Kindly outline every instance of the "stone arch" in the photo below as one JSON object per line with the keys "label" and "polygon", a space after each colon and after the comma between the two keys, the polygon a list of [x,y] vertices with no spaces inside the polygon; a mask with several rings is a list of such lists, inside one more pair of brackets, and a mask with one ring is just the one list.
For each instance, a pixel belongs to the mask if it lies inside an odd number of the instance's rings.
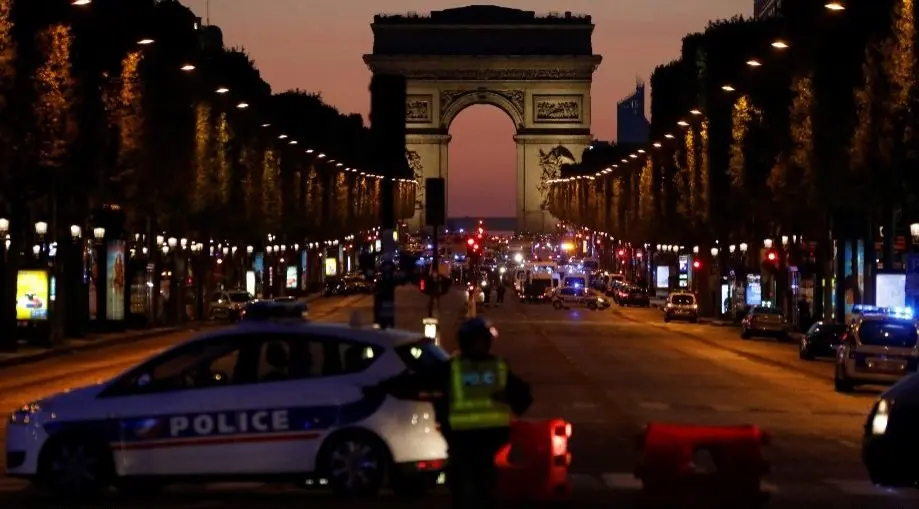
{"label": "stone arch", "polygon": [[447,90],[440,93],[441,99],[441,113],[440,126],[447,133],[453,122],[460,113],[471,106],[483,104],[495,106],[509,116],[518,131],[525,127],[524,91],[499,91],[483,88],[474,90],[456,91]]}

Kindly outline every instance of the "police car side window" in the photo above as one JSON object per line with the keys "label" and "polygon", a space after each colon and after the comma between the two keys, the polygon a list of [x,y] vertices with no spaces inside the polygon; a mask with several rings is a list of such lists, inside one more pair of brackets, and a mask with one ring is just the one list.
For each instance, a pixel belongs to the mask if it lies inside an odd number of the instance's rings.
{"label": "police car side window", "polygon": [[343,341],[330,340],[324,342],[326,349],[326,361],[323,367],[323,376],[332,376],[352,374],[363,371],[373,364],[382,352],[380,348],[368,345]]}

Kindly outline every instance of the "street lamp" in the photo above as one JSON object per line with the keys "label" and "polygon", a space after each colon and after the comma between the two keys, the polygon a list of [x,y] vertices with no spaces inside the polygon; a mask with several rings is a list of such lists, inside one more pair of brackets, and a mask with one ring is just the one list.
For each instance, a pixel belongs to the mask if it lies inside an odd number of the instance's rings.
{"label": "street lamp", "polygon": [[789,241],[789,237],[787,235],[783,235],[781,238],[781,241],[783,246],[787,246]]}
{"label": "street lamp", "polygon": [[741,253],[746,253],[748,249],[748,244],[746,243],[741,243],[739,246]]}
{"label": "street lamp", "polygon": [[910,233],[914,241],[919,241],[919,223],[912,223],[910,226]]}
{"label": "street lamp", "polygon": [[736,250],[736,245],[731,244],[728,249],[730,254],[734,254]]}
{"label": "street lamp", "polygon": [[182,238],[179,240],[179,244],[181,248],[185,249],[187,246],[188,241],[187,240],[186,238]]}
{"label": "street lamp", "polygon": [[161,245],[165,242],[165,238],[164,235],[158,235],[155,237],[156,243],[157,245]]}
{"label": "street lamp", "polygon": [[251,255],[254,251],[254,247],[251,245],[247,245],[246,250],[247,254]]}
{"label": "street lamp", "polygon": [[171,237],[167,239],[167,244],[169,248],[174,249],[176,246],[178,241],[175,237]]}
{"label": "street lamp", "polygon": [[100,241],[104,238],[105,234],[105,230],[106,231],[104,227],[97,227],[93,229],[93,235],[95,239]]}
{"label": "street lamp", "polygon": [[763,244],[766,249],[771,249],[773,246],[773,241],[771,238],[767,238],[763,240]]}
{"label": "street lamp", "polygon": [[10,223],[8,219],[4,218],[0,218],[0,236],[3,236],[8,232],[10,227]]}
{"label": "street lamp", "polygon": [[75,240],[79,239],[82,235],[82,228],[78,225],[71,225],[70,230],[71,235],[74,240]]}
{"label": "street lamp", "polygon": [[843,3],[836,1],[832,1],[825,4],[825,8],[831,11],[842,11],[846,9]]}
{"label": "street lamp", "polygon": [[713,257],[717,257],[719,253],[719,248],[717,247],[712,247],[710,251],[712,256]]}
{"label": "street lamp", "polygon": [[695,254],[699,254],[700,250],[700,247],[698,246],[694,246],[692,249],[693,253]]}
{"label": "street lamp", "polygon": [[42,236],[46,235],[48,230],[48,225],[45,221],[40,221],[35,223],[34,227],[37,235]]}

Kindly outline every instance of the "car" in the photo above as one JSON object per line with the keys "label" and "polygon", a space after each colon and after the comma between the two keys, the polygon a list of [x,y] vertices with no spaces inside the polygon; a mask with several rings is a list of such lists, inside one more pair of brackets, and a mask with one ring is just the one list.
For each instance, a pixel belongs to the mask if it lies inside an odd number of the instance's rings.
{"label": "car", "polygon": [[799,357],[803,360],[813,360],[819,357],[828,357],[835,358],[837,349],[846,330],[846,325],[831,322],[819,321],[813,324],[804,335],[802,335],[799,341]]}
{"label": "car", "polygon": [[619,300],[620,306],[627,306],[650,307],[650,299],[648,293],[642,289],[637,287],[633,287],[628,289],[628,290],[624,297]]}
{"label": "car", "polygon": [[919,452],[919,442],[916,438],[916,425],[919,420],[919,375],[912,374],[906,377],[882,393],[874,403],[868,415],[864,426],[862,444],[862,460],[873,484],[889,488],[919,488],[919,464],[914,459]]}
{"label": "car", "polygon": [[242,312],[248,304],[255,300],[255,297],[246,290],[235,290],[231,291],[218,291],[213,294],[210,305],[210,317],[212,320],[223,319],[233,321],[238,320]]}
{"label": "car", "polygon": [[683,320],[690,321],[694,323],[698,323],[699,313],[697,300],[694,294],[687,292],[674,292],[668,295],[666,303],[664,307],[664,321],[669,322],[675,320]]}
{"label": "car", "polygon": [[858,315],[850,323],[837,350],[834,379],[834,387],[837,392],[850,392],[860,385],[892,385],[907,375],[916,372],[919,365],[919,329],[912,316],[900,316],[883,313]]}
{"label": "car", "polygon": [[792,330],[792,326],[784,316],[781,311],[775,308],[763,306],[754,306],[750,310],[746,317],[741,321],[741,331],[740,335],[742,339],[749,339],[755,336],[764,337],[776,337],[782,339],[788,339]]}
{"label": "car", "polygon": [[[149,359],[110,380],[27,403],[9,417],[6,435],[6,467],[8,476],[30,479],[59,496],[92,496],[112,485],[127,492],[175,483],[214,482],[233,479],[269,481],[312,480],[342,494],[365,495],[376,493],[386,482],[399,493],[419,493],[436,486],[447,459],[447,446],[435,422],[431,403],[399,398],[395,395],[362,390],[408,370],[424,370],[448,359],[448,354],[417,332],[307,321],[290,306],[265,302],[254,304],[244,319],[232,327],[206,333]],[[285,309],[285,314],[264,313],[273,306]]]}
{"label": "car", "polygon": [[557,289],[552,298],[552,304],[555,309],[559,309],[575,307],[586,307],[591,310],[600,310],[610,308],[610,301],[605,297],[584,288],[565,287]]}

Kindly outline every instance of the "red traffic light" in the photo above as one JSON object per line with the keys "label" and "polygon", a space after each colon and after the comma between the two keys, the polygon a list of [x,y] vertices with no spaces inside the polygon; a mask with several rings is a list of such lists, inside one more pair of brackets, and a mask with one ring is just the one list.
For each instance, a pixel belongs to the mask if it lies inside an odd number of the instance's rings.
{"label": "red traffic light", "polygon": [[472,246],[475,244],[475,241],[471,238],[467,240],[467,245]]}
{"label": "red traffic light", "polygon": [[702,264],[699,260],[695,260],[693,263],[693,267],[695,270],[699,270],[702,266]]}
{"label": "red traffic light", "polygon": [[624,249],[620,249],[618,252],[618,255],[621,257],[625,256],[625,251]]}
{"label": "red traffic light", "polygon": [[768,261],[773,262],[774,262],[777,260],[777,256],[775,252],[773,251],[771,251],[767,253],[767,257]]}
{"label": "red traffic light", "polygon": [[480,247],[479,244],[474,244],[473,246],[473,250],[476,251],[478,251]]}
{"label": "red traffic light", "polygon": [[421,292],[425,292],[426,286],[426,278],[422,277],[419,283],[419,288]]}

